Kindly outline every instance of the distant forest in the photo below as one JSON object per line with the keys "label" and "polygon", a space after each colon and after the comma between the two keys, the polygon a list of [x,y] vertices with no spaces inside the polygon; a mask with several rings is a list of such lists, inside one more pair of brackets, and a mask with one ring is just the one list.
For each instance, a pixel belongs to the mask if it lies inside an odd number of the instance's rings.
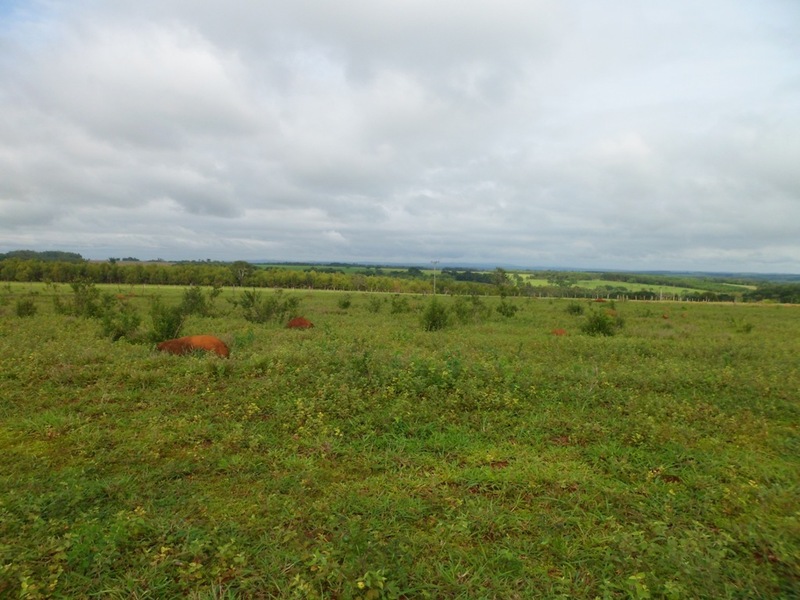
{"label": "distant forest", "polygon": [[[0,255],[0,281],[59,283],[89,282],[98,284],[203,286],[222,287],[229,286],[427,294],[432,292],[432,272],[416,267],[380,267],[338,263],[314,265],[294,265],[292,269],[274,265],[259,266],[243,261],[232,262],[192,261],[169,263],[161,261],[143,262],[131,257],[104,261],[89,261],[72,252],[19,250]],[[614,272],[540,271],[524,273],[534,278],[547,281],[546,285],[532,284],[518,273],[498,268],[491,271],[445,268],[437,273],[436,288],[440,294],[592,298],[656,300],[662,297],[658,290],[660,286],[684,287],[697,290],[677,297],[671,294],[667,298],[700,301],[727,301],[800,303],[800,284],[797,276],[776,277],[772,280],[732,274],[724,278],[705,275],[658,273]],[[609,284],[596,288],[581,288],[578,281],[599,278]],[[632,291],[623,287],[627,282],[650,286],[654,289]],[[751,289],[735,285],[756,286]]]}

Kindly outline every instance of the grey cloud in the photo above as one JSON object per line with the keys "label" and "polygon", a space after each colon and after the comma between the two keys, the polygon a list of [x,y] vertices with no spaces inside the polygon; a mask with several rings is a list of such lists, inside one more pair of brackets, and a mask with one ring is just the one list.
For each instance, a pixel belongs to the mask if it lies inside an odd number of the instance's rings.
{"label": "grey cloud", "polygon": [[800,74],[797,70],[799,11],[777,0],[755,5],[744,2],[673,3],[666,5],[566,1],[426,2],[274,0],[264,3],[174,0],[130,2],[82,0],[64,5],[36,4],[0,29],[0,250],[27,241],[43,245],[80,239],[90,255],[120,248],[173,258],[396,260],[467,260],[622,268],[800,269],[800,182],[795,164],[800,148]]}

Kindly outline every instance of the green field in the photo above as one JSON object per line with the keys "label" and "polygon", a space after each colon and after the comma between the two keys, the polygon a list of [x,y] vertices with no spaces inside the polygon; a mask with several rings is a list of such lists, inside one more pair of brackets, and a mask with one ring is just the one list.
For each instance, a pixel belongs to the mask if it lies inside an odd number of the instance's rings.
{"label": "green field", "polygon": [[[638,302],[600,303],[522,298],[438,298],[451,320],[445,329],[425,332],[422,321],[430,296],[325,292],[261,292],[264,298],[298,298],[298,312],[316,324],[311,330],[288,330],[282,321],[258,323],[245,319],[238,291],[227,288],[184,323],[183,332],[216,334],[231,346],[231,357],[161,355],[150,342],[110,341],[101,319],[54,312],[53,293],[70,302],[70,286],[4,284],[0,291],[0,598],[796,598],[800,592],[800,438],[798,424],[800,306]],[[182,287],[99,286],[143,317],[134,339],[146,338],[154,296],[173,306],[187,294]],[[622,326],[611,336],[592,336],[581,330],[596,313]],[[495,310],[502,303],[518,308],[510,318]]]}

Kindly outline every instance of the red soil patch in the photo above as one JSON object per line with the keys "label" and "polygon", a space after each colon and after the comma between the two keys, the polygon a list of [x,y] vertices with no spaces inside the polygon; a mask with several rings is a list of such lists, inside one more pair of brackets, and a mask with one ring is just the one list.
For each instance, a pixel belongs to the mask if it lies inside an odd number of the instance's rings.
{"label": "red soil patch", "polygon": [[157,345],[157,350],[173,354],[180,355],[188,354],[197,350],[201,350],[213,352],[222,357],[228,358],[229,354],[229,350],[226,344],[217,337],[208,335],[196,335],[163,341]]}
{"label": "red soil patch", "polygon": [[290,320],[287,324],[287,328],[296,328],[305,329],[314,327],[314,324],[309,321],[303,317],[297,317]]}
{"label": "red soil patch", "polygon": [[556,336],[563,336],[567,335],[567,331],[566,330],[561,328],[556,328],[558,329],[553,329],[551,333]]}

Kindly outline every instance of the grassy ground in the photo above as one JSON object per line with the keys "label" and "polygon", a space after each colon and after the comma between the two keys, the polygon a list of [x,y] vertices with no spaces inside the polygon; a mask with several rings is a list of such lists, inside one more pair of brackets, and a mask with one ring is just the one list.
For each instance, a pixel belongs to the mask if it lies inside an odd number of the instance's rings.
{"label": "grassy ground", "polygon": [[[217,334],[231,344],[231,358],[162,355],[148,345],[102,339],[96,320],[53,314],[47,288],[36,288],[37,315],[23,318],[15,315],[15,302],[25,287],[6,287],[0,301],[0,597],[219,598],[700,598],[791,598],[800,593],[800,529],[798,525],[798,418],[800,307],[620,302],[613,308],[626,324],[615,337],[593,337],[579,332],[589,313],[611,307],[583,302],[584,314],[568,314],[569,301],[511,299],[520,309],[511,319],[496,313],[434,332],[424,332],[419,315],[430,299],[409,298],[407,313],[393,297],[352,294],[346,309],[339,293],[301,293],[301,312],[317,326],[303,331],[246,322],[223,296],[216,299],[213,316],[190,318],[184,332]],[[181,290],[116,287],[146,314],[149,293],[177,301]]]}

